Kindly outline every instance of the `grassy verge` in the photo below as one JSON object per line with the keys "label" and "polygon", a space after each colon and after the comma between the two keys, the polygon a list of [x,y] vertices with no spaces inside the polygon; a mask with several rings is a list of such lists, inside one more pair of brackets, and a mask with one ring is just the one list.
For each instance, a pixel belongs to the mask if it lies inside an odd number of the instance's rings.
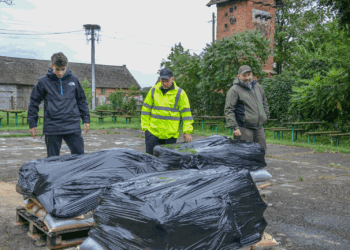
{"label": "grassy verge", "polygon": [[[350,137],[345,137],[340,140],[340,146],[336,147],[333,141],[333,146],[330,139],[330,138],[326,136],[317,136],[315,145],[312,144],[312,138],[309,144],[307,143],[308,139],[306,135],[302,136],[298,135],[298,139],[294,142],[292,142],[291,133],[285,133],[282,139],[281,135],[279,140],[273,138],[273,133],[270,131],[265,131],[266,139],[267,143],[290,146],[303,147],[313,149],[315,150],[315,153],[328,152],[334,152],[345,153],[350,154]],[[126,123],[124,118],[117,118],[117,122],[113,124],[111,116],[105,119],[103,124],[98,124],[98,119],[91,117],[90,130],[100,130],[120,128],[136,129],[141,129],[140,122],[140,118],[132,118],[131,123]],[[0,117],[3,117],[2,124],[0,131],[28,131],[28,134],[16,134],[0,135],[0,137],[25,137],[30,136],[29,131],[29,127],[27,124],[23,125],[21,124],[22,120],[20,117],[18,120],[20,124],[17,128],[15,125],[15,119],[13,114],[10,115],[9,125],[7,125],[6,117],[6,113],[0,111]],[[209,127],[205,127],[205,130],[202,130],[201,126],[197,125],[196,124],[193,134],[201,136],[209,136],[213,134],[216,134],[215,130],[211,130]],[[217,134],[229,136],[232,136],[229,129],[224,130],[220,127]],[[42,131],[44,125],[40,124],[38,127],[38,131]]]}
{"label": "grassy verge", "polygon": [[[29,133],[27,134],[8,134],[0,135],[0,138],[11,137],[31,137],[31,134]],[[36,136],[38,138],[39,136],[39,138],[44,134],[39,133],[41,134],[38,133]]]}

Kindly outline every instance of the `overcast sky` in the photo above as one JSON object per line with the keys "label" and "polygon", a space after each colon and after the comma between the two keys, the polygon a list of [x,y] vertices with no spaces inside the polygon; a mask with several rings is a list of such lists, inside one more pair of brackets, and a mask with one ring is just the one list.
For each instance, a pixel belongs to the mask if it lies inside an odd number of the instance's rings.
{"label": "overcast sky", "polygon": [[[191,49],[191,52],[200,53],[207,43],[212,43],[212,24],[208,22],[212,20],[212,13],[216,11],[216,6],[207,7],[208,0],[178,0],[174,1],[164,0],[135,0],[131,1],[111,0],[101,0],[97,1],[85,0],[62,0],[58,1],[38,0],[13,0],[14,5],[10,6],[0,2],[0,55],[4,56],[50,60],[52,53],[63,52],[70,62],[91,63],[91,42],[87,43],[85,32],[83,28],[83,24],[97,24],[101,26],[101,41],[96,46],[96,64],[126,66],[142,87],[151,86],[155,83],[161,60],[169,55],[171,47],[180,42],[187,49]],[[38,35],[36,34],[59,32],[57,33],[73,31],[73,33],[50,35]]]}

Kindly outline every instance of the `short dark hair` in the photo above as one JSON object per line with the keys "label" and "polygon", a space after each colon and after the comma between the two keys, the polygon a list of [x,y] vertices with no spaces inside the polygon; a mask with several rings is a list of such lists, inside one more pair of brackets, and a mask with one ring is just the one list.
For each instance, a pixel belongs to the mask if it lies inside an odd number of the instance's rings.
{"label": "short dark hair", "polygon": [[61,67],[67,66],[68,62],[68,60],[66,56],[61,52],[57,53],[56,53],[52,55],[51,60],[52,65],[55,65]]}

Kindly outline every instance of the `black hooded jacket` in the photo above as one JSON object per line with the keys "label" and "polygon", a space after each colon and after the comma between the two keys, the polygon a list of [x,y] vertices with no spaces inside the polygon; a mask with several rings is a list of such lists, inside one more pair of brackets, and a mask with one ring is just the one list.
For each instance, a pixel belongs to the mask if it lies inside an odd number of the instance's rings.
{"label": "black hooded jacket", "polygon": [[66,69],[66,73],[61,80],[55,75],[52,68],[50,68],[45,76],[41,77],[35,85],[32,91],[29,105],[28,106],[28,121],[30,129],[37,126],[39,106],[42,100],[44,100],[44,123],[43,134],[48,135],[70,134],[81,131],[80,119],[82,119],[83,123],[90,123],[90,114],[85,94],[77,77],[71,73],[70,69]]}

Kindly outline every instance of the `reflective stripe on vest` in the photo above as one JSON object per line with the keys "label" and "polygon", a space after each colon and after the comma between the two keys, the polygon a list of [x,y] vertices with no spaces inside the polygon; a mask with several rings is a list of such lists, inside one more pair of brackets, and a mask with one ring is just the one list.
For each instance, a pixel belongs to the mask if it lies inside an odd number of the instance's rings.
{"label": "reflective stripe on vest", "polygon": [[164,116],[151,114],[152,119],[153,118],[165,120],[171,120],[180,121],[180,117]]}

